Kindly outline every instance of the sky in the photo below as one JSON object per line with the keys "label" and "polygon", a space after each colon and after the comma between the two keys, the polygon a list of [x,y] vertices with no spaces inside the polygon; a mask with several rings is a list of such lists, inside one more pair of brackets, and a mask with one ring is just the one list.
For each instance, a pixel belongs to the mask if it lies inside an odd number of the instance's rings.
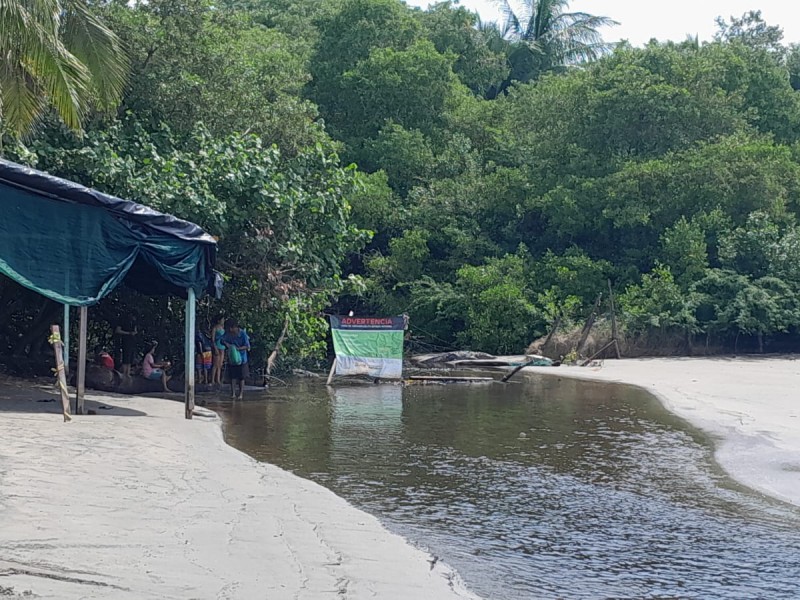
{"label": "sky", "polygon": [[[659,2],[644,0],[572,0],[569,11],[579,11],[612,18],[621,25],[603,32],[605,40],[611,42],[626,39],[634,45],[643,45],[651,39],[682,41],[689,35],[699,37],[701,41],[711,39],[716,30],[715,20],[718,15],[727,18],[732,15],[739,16],[750,10],[761,10],[763,18],[771,25],[780,25],[785,31],[784,43],[800,43],[800,0],[672,0],[668,2]],[[479,13],[484,21],[501,20],[500,12],[492,0],[461,0],[460,4]],[[409,5],[427,7],[429,0],[406,0]]]}

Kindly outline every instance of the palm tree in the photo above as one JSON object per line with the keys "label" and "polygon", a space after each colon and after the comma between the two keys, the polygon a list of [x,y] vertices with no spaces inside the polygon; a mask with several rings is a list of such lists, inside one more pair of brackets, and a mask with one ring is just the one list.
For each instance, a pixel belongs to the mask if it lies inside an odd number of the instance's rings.
{"label": "palm tree", "polygon": [[506,16],[502,31],[505,38],[516,43],[509,57],[512,64],[512,79],[527,81],[544,72],[595,59],[610,51],[614,45],[603,41],[599,28],[617,25],[612,19],[581,12],[567,12],[569,0],[521,0],[514,2],[507,0],[494,0]]}
{"label": "palm tree", "polygon": [[83,0],[0,0],[0,130],[19,136],[27,133],[49,105],[53,107],[67,126],[79,130],[89,108],[108,109],[115,107],[121,98],[128,64],[119,38],[102,23]]}

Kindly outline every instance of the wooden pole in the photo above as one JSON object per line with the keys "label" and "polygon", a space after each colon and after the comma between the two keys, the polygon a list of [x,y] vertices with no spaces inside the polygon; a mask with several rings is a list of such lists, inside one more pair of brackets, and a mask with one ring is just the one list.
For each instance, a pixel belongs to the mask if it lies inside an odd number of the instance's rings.
{"label": "wooden pole", "polygon": [[614,296],[610,278],[608,284],[609,296],[611,313],[612,335],[612,340],[614,343],[615,354],[617,359],[621,359],[621,355],[618,342],[618,331]]}
{"label": "wooden pole", "polygon": [[335,358],[334,360],[327,379],[326,385],[330,387],[332,380],[334,376],[337,365],[337,359]]}
{"label": "wooden pole", "polygon": [[195,291],[191,288],[187,288],[187,294],[185,324],[185,418],[191,420],[195,406],[195,354],[194,350],[195,316],[196,307],[195,296]]}
{"label": "wooden pole", "polygon": [[70,402],[65,373],[66,367],[64,359],[64,346],[61,339],[60,330],[58,325],[51,325],[51,334],[49,341],[53,347],[55,356],[56,368],[56,384],[61,396],[63,417],[65,422],[71,421],[70,412]]}
{"label": "wooden pole", "polygon": [[63,343],[63,358],[65,373],[67,377],[69,373],[69,341],[70,319],[70,306],[65,303],[64,308],[63,326],[64,328],[62,337]]}
{"label": "wooden pole", "polygon": [[81,306],[79,312],[80,316],[79,327],[79,342],[76,389],[76,407],[75,414],[84,414],[85,378],[87,354],[87,340],[88,308],[85,306]]}

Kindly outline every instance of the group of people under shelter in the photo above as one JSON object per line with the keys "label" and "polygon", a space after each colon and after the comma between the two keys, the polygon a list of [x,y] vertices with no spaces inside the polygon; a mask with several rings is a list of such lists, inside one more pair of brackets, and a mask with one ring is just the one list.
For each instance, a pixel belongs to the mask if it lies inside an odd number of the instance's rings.
{"label": "group of people under shelter", "polygon": [[[223,373],[226,369],[231,388],[231,397],[241,399],[243,395],[244,383],[249,376],[248,354],[251,349],[249,337],[245,329],[241,328],[236,320],[219,315],[214,320],[213,324],[205,330],[198,326],[195,337],[195,364],[196,368],[195,379],[197,383],[220,386],[223,382]],[[113,332],[121,352],[120,373],[124,376],[131,376],[132,368],[141,345],[139,340],[141,333],[134,318],[128,317],[119,323]],[[154,339],[145,346],[146,351],[141,362],[140,376],[149,380],[160,381],[164,392],[169,392],[168,383],[170,376],[169,371],[172,365],[168,360],[156,361],[158,341]],[[115,366],[113,357],[105,351],[98,351],[95,362],[106,368],[114,370]]]}

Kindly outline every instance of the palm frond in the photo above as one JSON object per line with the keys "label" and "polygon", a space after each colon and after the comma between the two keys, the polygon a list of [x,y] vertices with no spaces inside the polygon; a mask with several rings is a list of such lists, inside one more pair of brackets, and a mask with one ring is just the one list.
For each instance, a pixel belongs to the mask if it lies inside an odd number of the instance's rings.
{"label": "palm frond", "polygon": [[494,4],[498,7],[503,15],[503,23],[502,32],[504,38],[516,38],[521,37],[523,30],[521,22],[524,22],[524,15],[521,19],[515,11],[514,8],[508,0],[493,0]]}
{"label": "palm frond", "polygon": [[32,128],[43,107],[43,99],[37,84],[19,64],[3,60],[0,64],[0,121],[2,125],[0,132],[4,128],[15,135],[20,136]]}
{"label": "palm frond", "polygon": [[87,109],[94,102],[112,106],[121,97],[127,64],[118,39],[91,12],[83,0],[0,0],[0,115],[4,129],[20,136],[31,128],[48,103],[54,107],[65,124],[74,129],[79,129]]}
{"label": "palm frond", "polygon": [[91,77],[91,86],[98,106],[103,109],[113,108],[121,100],[128,70],[128,59],[119,38],[96,17],[82,0],[69,0],[63,22],[63,38],[65,46],[86,66]]}

